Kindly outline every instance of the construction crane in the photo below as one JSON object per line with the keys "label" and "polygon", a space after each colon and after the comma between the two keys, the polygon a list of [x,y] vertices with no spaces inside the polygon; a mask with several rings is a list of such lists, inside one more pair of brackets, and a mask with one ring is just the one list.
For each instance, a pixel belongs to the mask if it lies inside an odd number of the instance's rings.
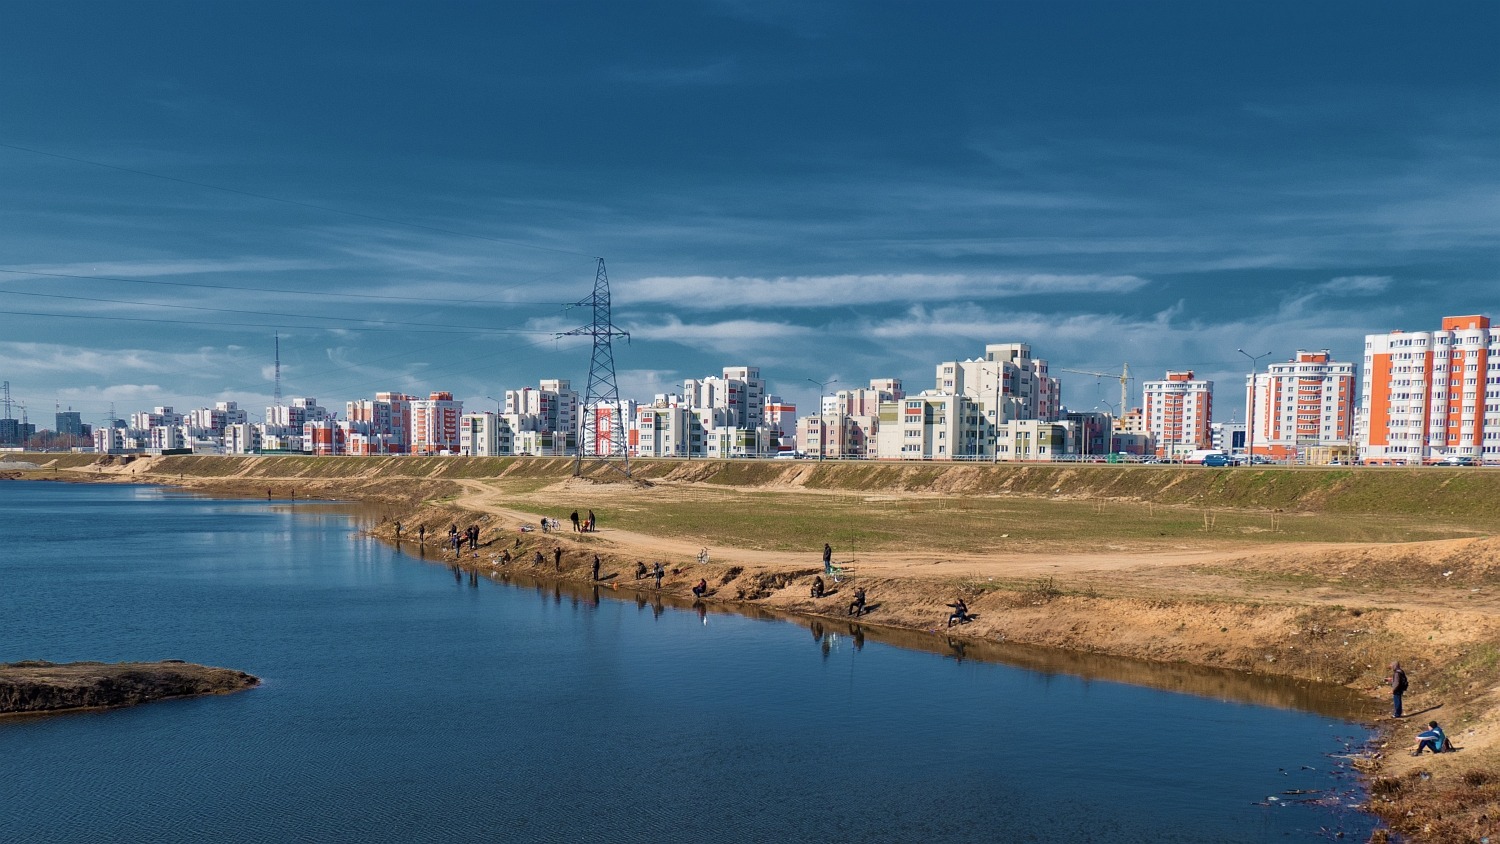
{"label": "construction crane", "polygon": [[1094,376],[1098,378],[1105,378],[1118,379],[1120,386],[1120,400],[1118,412],[1123,415],[1129,408],[1128,402],[1129,386],[1131,380],[1128,362],[1123,364],[1122,372],[1118,374],[1064,368],[1059,371]]}

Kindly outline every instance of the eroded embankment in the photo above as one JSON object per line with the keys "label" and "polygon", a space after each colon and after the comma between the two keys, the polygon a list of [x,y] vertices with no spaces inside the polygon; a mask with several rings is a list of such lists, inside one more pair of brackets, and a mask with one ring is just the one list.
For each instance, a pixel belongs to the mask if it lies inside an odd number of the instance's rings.
{"label": "eroded embankment", "polygon": [[39,715],[86,709],[114,708],[173,698],[231,693],[254,687],[260,679],[240,671],[172,661],[144,663],[116,663],[82,662],[59,664],[35,660],[0,665],[0,715]]}

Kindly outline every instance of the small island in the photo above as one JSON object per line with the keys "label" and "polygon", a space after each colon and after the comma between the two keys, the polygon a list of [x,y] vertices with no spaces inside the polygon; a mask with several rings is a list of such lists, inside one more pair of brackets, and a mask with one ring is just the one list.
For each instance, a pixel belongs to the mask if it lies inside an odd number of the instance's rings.
{"label": "small island", "polygon": [[58,664],[37,660],[0,664],[0,716],[55,713],[75,710],[122,707],[164,699],[237,692],[259,685],[259,678],[237,670],[198,665],[176,660],[113,663],[85,662]]}

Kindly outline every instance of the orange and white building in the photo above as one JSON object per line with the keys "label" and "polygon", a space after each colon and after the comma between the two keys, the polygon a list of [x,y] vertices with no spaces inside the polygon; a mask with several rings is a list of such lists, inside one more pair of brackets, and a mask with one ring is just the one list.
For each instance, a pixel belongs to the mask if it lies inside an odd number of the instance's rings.
{"label": "orange and white building", "polygon": [[1299,350],[1291,361],[1269,364],[1266,372],[1247,376],[1247,420],[1253,420],[1255,434],[1248,438],[1255,453],[1279,460],[1295,457],[1299,448],[1326,446],[1348,446],[1353,438],[1355,382],[1353,363],[1332,361],[1329,350],[1313,352]]}
{"label": "orange and white building", "polygon": [[457,453],[460,448],[460,418],[462,414],[462,402],[455,400],[450,392],[432,392],[427,400],[414,400],[410,402],[411,422],[411,450],[413,454],[428,455],[444,452]]}
{"label": "orange and white building", "polygon": [[1178,459],[1194,451],[1212,448],[1211,422],[1213,381],[1195,379],[1193,370],[1167,371],[1165,380],[1143,382],[1143,403],[1144,427],[1152,438],[1157,456],[1166,459]]}
{"label": "orange and white building", "polygon": [[1500,462],[1500,330],[1492,329],[1489,317],[1479,315],[1444,317],[1439,330],[1366,335],[1361,401],[1364,411],[1359,422],[1360,458],[1367,463],[1381,465],[1423,464],[1456,457],[1492,463]]}

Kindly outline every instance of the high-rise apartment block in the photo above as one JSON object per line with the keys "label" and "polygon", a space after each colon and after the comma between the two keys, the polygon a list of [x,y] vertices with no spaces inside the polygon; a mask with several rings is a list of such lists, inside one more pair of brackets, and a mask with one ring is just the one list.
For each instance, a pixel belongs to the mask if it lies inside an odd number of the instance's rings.
{"label": "high-rise apartment block", "polygon": [[455,400],[450,392],[432,392],[427,400],[411,400],[411,449],[413,454],[434,454],[445,452],[456,453],[460,448],[459,420],[462,415],[462,402]]}
{"label": "high-rise apartment block", "polygon": [[1328,350],[1313,352],[1299,350],[1291,361],[1269,365],[1266,372],[1247,377],[1247,422],[1253,420],[1255,433],[1246,440],[1255,453],[1280,460],[1295,456],[1299,449],[1315,446],[1348,445],[1353,435],[1354,407],[1354,368],[1352,363],[1333,361]]}
{"label": "high-rise apartment block", "polygon": [[1211,448],[1212,439],[1211,423],[1213,381],[1195,379],[1193,370],[1167,372],[1165,380],[1144,382],[1143,387],[1143,403],[1144,425],[1154,442],[1157,456],[1168,459],[1180,459],[1195,450]]}
{"label": "high-rise apartment block", "polygon": [[1492,328],[1488,316],[1445,316],[1438,331],[1400,332],[1366,336],[1358,439],[1361,459],[1372,464],[1422,464],[1452,457],[1493,462],[1500,461],[1500,331]]}

